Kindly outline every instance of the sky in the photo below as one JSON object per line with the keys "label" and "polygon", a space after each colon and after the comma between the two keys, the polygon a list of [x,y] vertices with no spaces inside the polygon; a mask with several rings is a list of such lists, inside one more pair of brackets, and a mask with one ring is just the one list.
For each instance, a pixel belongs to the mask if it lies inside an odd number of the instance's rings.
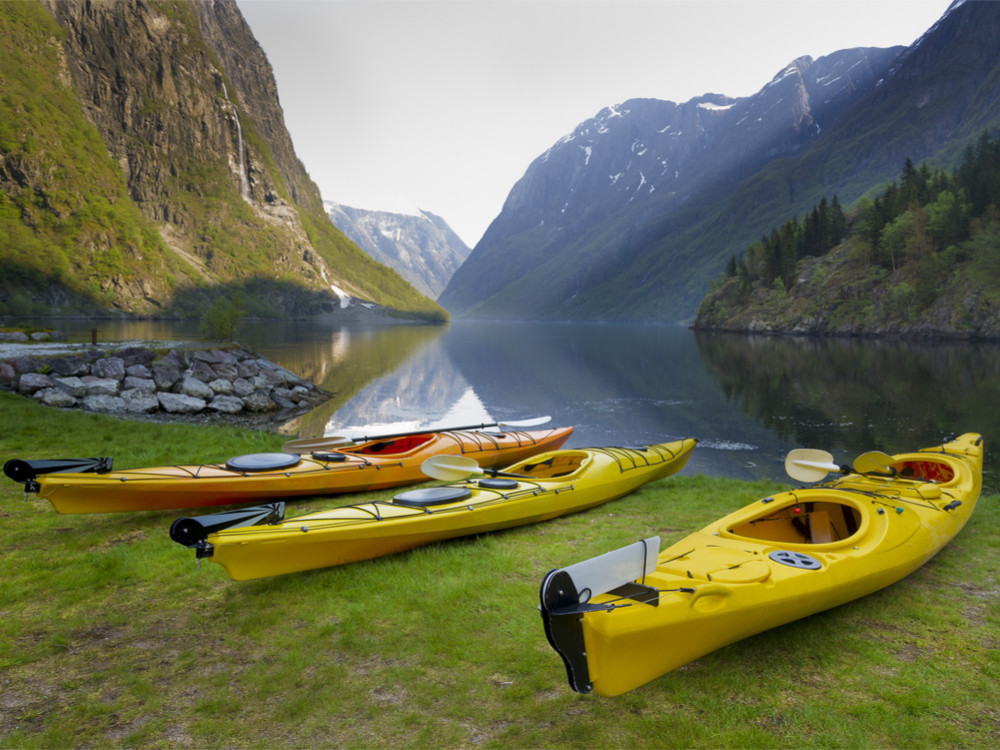
{"label": "sky", "polygon": [[361,209],[410,213],[425,210],[442,217],[471,248],[500,212],[509,191],[536,157],[605,107],[643,96],[682,103],[707,92],[743,97],[756,93],[790,62],[807,54],[815,59],[845,48],[911,45],[943,15],[952,0],[236,0],[272,67],[287,126],[298,156],[325,199]]}

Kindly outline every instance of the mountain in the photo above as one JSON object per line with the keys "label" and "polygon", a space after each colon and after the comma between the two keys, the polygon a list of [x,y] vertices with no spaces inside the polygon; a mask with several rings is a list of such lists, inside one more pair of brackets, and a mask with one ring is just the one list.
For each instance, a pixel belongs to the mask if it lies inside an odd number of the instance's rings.
{"label": "mountain", "polygon": [[422,209],[418,214],[403,214],[354,208],[329,201],[323,201],[328,215],[335,226],[378,262],[395,269],[422,294],[434,298],[442,291],[453,274],[472,251],[458,236],[443,219]]}
{"label": "mountain", "polygon": [[330,223],[317,190],[296,155],[284,122],[272,69],[233,0],[122,2],[33,1],[0,3],[0,239],[0,312],[23,314],[59,311],[197,315],[216,298],[243,292],[250,313],[281,315],[387,315],[442,320],[448,315],[391,270],[375,262]]}
{"label": "mountain", "polygon": [[932,29],[909,48],[843,50],[816,60],[802,56],[782,70],[754,96],[736,99],[710,93],[682,104],[643,98],[602,110],[537,158],[510,192],[501,212],[437,301],[457,316],[485,318],[690,321],[712,278],[767,229],[833,195],[846,205],[895,175],[908,155],[915,161],[936,158],[950,166],[983,128],[1000,122],[998,58],[983,51],[995,49],[1000,21],[1000,4],[984,2],[955,3]]}

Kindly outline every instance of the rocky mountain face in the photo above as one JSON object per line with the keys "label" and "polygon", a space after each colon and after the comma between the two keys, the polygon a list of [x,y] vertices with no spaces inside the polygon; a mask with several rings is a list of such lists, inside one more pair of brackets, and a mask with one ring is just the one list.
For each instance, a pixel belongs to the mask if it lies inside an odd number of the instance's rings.
{"label": "rocky mountain face", "polygon": [[419,291],[429,297],[436,298],[456,271],[472,251],[442,218],[426,211],[413,215],[360,209],[342,205],[331,201],[323,202],[332,223],[375,260],[396,270]]}
{"label": "rocky mountain face", "polygon": [[1000,121],[1000,98],[996,97],[997,58],[981,51],[995,48],[1000,19],[1000,3],[970,3],[957,5],[912,48],[843,50],[817,60],[797,58],[753,96],[737,99],[710,93],[682,104],[650,99],[632,100],[599,112],[535,160],[509,194],[502,211],[438,300],[457,317],[679,321],[691,319],[711,280],[733,255],[739,255],[763,232],[830,195],[848,204],[897,173],[908,156],[914,160],[954,157],[984,127]]}
{"label": "rocky mountain face", "polygon": [[[197,312],[217,293],[252,287],[255,311],[294,314],[337,313],[349,301],[372,303],[417,317],[444,318],[444,312],[391,271],[372,261],[328,221],[317,189],[297,157],[285,126],[271,67],[233,0],[170,0],[143,2],[41,0],[7,5],[0,15],[4,55],[10,55],[4,82],[14,93],[4,100],[2,117],[19,123],[0,150],[0,222],[19,239],[20,254],[0,252],[0,261],[24,284],[0,284],[0,293],[45,306],[103,307],[128,313]],[[32,266],[32,247],[53,247],[56,269]],[[46,87],[47,112],[41,113],[30,99],[39,86]],[[87,146],[72,148],[66,138]],[[85,178],[98,170],[100,179]]]}

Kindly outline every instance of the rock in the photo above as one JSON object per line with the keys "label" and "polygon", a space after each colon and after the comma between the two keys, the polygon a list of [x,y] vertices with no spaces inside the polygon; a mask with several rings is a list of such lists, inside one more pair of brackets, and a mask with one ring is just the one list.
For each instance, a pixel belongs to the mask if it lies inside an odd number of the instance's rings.
{"label": "rock", "polygon": [[178,388],[178,392],[186,395],[205,400],[211,399],[214,395],[213,390],[204,382],[196,377],[186,376],[182,379]]}
{"label": "rock", "polygon": [[46,388],[35,392],[34,397],[47,406],[64,408],[76,406],[78,402],[76,398],[61,388],[56,387],[54,388]]}
{"label": "rock", "polygon": [[125,365],[124,360],[118,357],[111,357],[104,359],[99,359],[92,364],[90,370],[91,374],[104,379],[112,379],[121,380],[125,375]]}
{"label": "rock", "polygon": [[150,378],[144,378],[132,376],[126,376],[123,381],[123,390],[127,390],[136,389],[150,392],[154,392],[157,390],[155,381]]}
{"label": "rock", "polygon": [[150,379],[152,378],[152,373],[148,367],[144,364],[137,364],[126,367],[126,375],[139,378]]}
{"label": "rock", "polygon": [[82,407],[89,411],[114,414],[120,414],[126,412],[126,404],[124,400],[118,396],[102,394],[85,396],[80,402]]}
{"label": "rock", "polygon": [[117,396],[121,389],[121,381],[111,378],[101,378],[94,376],[84,376],[81,380],[85,385],[88,395],[98,396],[102,395],[111,396]]}
{"label": "rock", "polygon": [[254,385],[249,381],[244,378],[238,378],[232,382],[233,388],[233,392],[239,397],[244,398],[255,391]]}
{"label": "rock", "polygon": [[131,413],[152,413],[158,411],[160,407],[160,402],[155,391],[136,388],[122,391],[120,397],[124,402],[126,406],[126,410]]}
{"label": "rock", "polygon": [[0,384],[8,386],[12,385],[17,378],[17,374],[13,367],[6,362],[0,362]]}
{"label": "rock", "polygon": [[87,395],[87,386],[79,377],[73,376],[68,377],[57,377],[53,379],[57,387],[65,392],[75,399]]}
{"label": "rock", "polygon": [[221,363],[210,366],[211,368],[218,378],[223,378],[231,381],[236,379],[240,376],[235,364]]}
{"label": "rock", "polygon": [[25,395],[32,395],[37,391],[42,389],[55,387],[55,382],[47,375],[34,372],[28,372],[21,375],[18,382],[18,391]]}
{"label": "rock", "polygon": [[233,383],[229,380],[223,378],[219,378],[212,381],[208,384],[212,391],[218,394],[232,394],[234,390]]}
{"label": "rock", "polygon": [[200,360],[195,360],[185,372],[186,376],[195,378],[205,383],[207,383],[217,378],[218,376],[208,363]]}
{"label": "rock", "polygon": [[85,375],[90,373],[90,363],[82,357],[72,356],[65,357],[49,357],[45,359],[45,363],[53,373],[63,376],[76,376]]}
{"label": "rock", "polygon": [[15,331],[13,332],[0,332],[0,341],[17,342],[26,342],[30,340],[28,335],[26,333],[19,331]]}
{"label": "rock", "polygon": [[207,408],[214,411],[232,414],[241,413],[244,409],[244,402],[235,396],[220,394],[207,404]]}
{"label": "rock", "polygon": [[181,380],[182,375],[181,371],[178,367],[170,365],[162,365],[152,367],[152,376],[158,390],[165,391],[169,391],[177,382]]}
{"label": "rock", "polygon": [[264,412],[277,410],[278,406],[267,394],[260,391],[256,391],[243,399],[245,407],[248,411],[255,412]]}
{"label": "rock", "polygon": [[162,392],[157,395],[159,403],[163,410],[172,413],[183,413],[187,414],[200,412],[205,408],[206,402],[202,399],[180,393],[164,393]]}

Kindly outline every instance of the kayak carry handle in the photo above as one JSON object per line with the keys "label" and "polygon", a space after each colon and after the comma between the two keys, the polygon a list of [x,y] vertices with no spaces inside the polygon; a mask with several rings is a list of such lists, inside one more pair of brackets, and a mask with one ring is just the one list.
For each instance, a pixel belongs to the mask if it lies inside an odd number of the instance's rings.
{"label": "kayak carry handle", "polygon": [[265,505],[227,511],[202,516],[177,518],[171,525],[169,533],[172,540],[187,547],[194,547],[205,540],[209,534],[230,528],[279,523],[283,520],[285,511],[285,502],[278,502]]}
{"label": "kayak carry handle", "polygon": [[26,483],[41,475],[51,473],[85,473],[94,472],[100,474],[108,473],[112,471],[113,458],[109,457],[66,459],[32,460],[10,459],[4,464],[4,473],[15,482]]}

